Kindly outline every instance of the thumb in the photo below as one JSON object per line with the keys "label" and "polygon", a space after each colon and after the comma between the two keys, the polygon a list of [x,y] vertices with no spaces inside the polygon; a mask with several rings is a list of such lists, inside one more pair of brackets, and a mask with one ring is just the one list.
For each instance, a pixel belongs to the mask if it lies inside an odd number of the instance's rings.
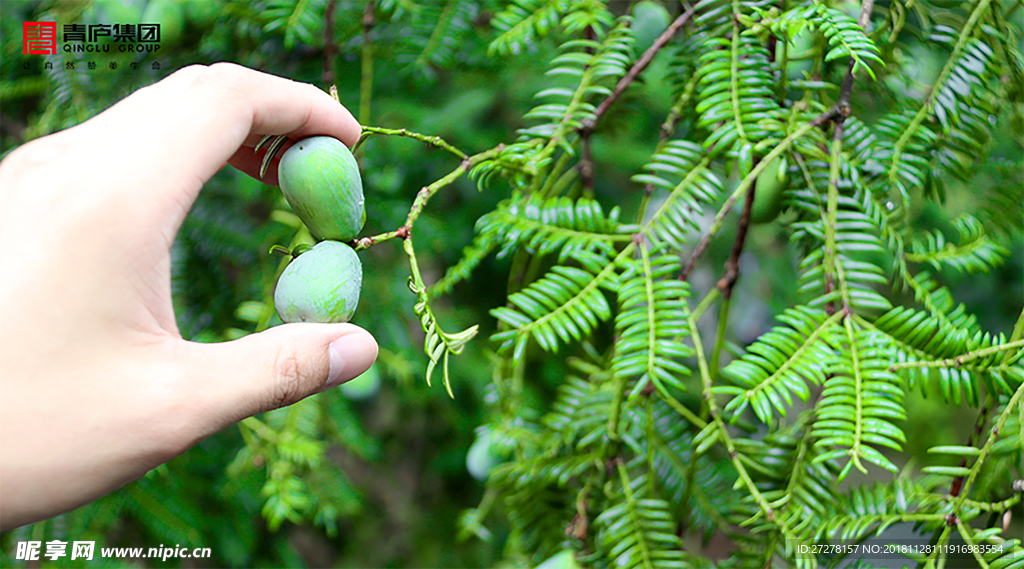
{"label": "thumb", "polygon": [[252,415],[292,404],[304,398],[337,386],[365,372],[377,358],[378,347],[373,337],[366,331],[352,324],[330,324],[296,323],[282,325],[230,342],[218,344],[190,344],[195,357],[189,357],[191,378],[199,382],[210,418],[222,427]]}

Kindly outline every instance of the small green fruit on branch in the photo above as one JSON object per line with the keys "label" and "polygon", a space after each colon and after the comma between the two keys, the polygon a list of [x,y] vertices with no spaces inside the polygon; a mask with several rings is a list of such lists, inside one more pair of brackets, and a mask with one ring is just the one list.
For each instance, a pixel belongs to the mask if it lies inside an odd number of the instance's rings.
{"label": "small green fruit on branch", "polygon": [[281,158],[279,169],[279,180],[281,189],[296,215],[302,220],[316,239],[321,240],[349,241],[355,238],[362,229],[365,221],[364,195],[358,166],[351,152],[342,142],[330,137],[318,136],[301,140],[288,149]]}
{"label": "small green fruit on branch", "polygon": [[761,224],[772,222],[781,213],[785,199],[785,190],[788,184],[788,177],[784,166],[785,160],[782,156],[770,161],[767,166],[756,179],[756,192],[750,215],[750,223]]}
{"label": "small green fruit on branch", "polygon": [[274,303],[278,314],[284,322],[309,322],[330,323],[349,322],[357,307],[361,290],[362,270],[360,261],[354,250],[346,244],[333,241],[323,241],[290,262],[278,281],[274,296]]}
{"label": "small green fruit on branch", "polygon": [[[274,294],[274,305],[283,322],[310,322],[333,323],[350,321],[355,311],[361,290],[362,266],[354,250],[342,241],[353,240],[362,229],[365,219],[364,197],[359,169],[349,149],[336,139],[324,135],[300,140],[285,152],[279,163],[278,176],[282,192],[295,213],[320,243],[305,251],[301,243],[292,252],[277,246],[271,252],[287,252],[293,257],[278,279]],[[285,137],[277,137],[272,140],[263,162],[262,174],[284,142]],[[259,146],[270,140],[264,137]]]}

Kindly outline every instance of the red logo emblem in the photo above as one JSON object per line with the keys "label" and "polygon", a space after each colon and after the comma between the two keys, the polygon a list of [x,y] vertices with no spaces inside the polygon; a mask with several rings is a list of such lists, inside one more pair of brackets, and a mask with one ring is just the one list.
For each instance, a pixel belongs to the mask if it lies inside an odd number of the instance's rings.
{"label": "red logo emblem", "polygon": [[57,55],[57,28],[56,22],[23,22],[23,54],[28,55]]}

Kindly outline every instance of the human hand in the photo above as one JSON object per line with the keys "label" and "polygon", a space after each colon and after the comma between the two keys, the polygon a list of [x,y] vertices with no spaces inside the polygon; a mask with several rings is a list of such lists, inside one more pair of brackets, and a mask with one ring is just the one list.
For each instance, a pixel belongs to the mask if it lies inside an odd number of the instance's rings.
{"label": "human hand", "polygon": [[[260,163],[252,148],[263,134],[330,135],[351,146],[359,138],[360,126],[346,110],[320,89],[228,64],[189,67],[135,93],[83,125],[25,144],[0,163],[0,242],[6,243],[0,288],[0,527],[9,529],[69,510],[123,486],[216,432],[248,416],[290,404],[359,375],[375,361],[378,347],[370,334],[351,324],[287,324],[222,345],[185,342],[178,333],[171,300],[169,251],[174,238],[203,184],[228,163],[256,177]],[[276,183],[276,168],[272,168],[267,183]]]}

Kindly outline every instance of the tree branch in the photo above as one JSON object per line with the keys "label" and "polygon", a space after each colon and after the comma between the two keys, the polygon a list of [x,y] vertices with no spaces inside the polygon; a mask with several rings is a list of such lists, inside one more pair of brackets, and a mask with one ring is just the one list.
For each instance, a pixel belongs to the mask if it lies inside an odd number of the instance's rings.
{"label": "tree branch", "polygon": [[334,40],[335,14],[337,0],[328,0],[325,10],[324,21],[324,44],[323,61],[322,80],[325,85],[331,85],[335,83],[334,63],[335,53],[337,49]]}
{"label": "tree branch", "polygon": [[581,133],[588,133],[593,131],[600,119],[633,82],[646,68],[657,54],[695,13],[695,9],[691,7],[674,20],[666,29],[640,57],[618,83],[613,90],[598,106],[595,110],[593,116],[584,121],[580,129]]}
{"label": "tree branch", "polygon": [[378,243],[396,238],[409,239],[416,221],[429,201],[439,190],[455,181],[478,163],[492,159],[504,149],[503,144],[490,150],[465,158],[456,169],[440,179],[424,187],[417,193],[404,225],[395,230],[373,236],[358,239],[350,244],[358,251],[368,248]]}
{"label": "tree branch", "polygon": [[[361,22],[363,27],[362,38],[361,55],[360,99],[358,120],[361,125],[371,122],[373,75],[373,55],[372,30],[376,22],[375,16],[376,0],[367,0]],[[362,153],[358,153],[357,158],[360,168],[362,167]],[[359,147],[360,140],[355,146],[354,150]]]}
{"label": "tree branch", "polygon": [[430,136],[410,131],[406,129],[389,129],[380,127],[366,126],[362,126],[362,134],[355,146],[356,149],[370,136],[374,134],[380,134],[413,138],[431,146],[448,151],[463,160],[467,159],[468,155],[453,146],[438,136]]}

